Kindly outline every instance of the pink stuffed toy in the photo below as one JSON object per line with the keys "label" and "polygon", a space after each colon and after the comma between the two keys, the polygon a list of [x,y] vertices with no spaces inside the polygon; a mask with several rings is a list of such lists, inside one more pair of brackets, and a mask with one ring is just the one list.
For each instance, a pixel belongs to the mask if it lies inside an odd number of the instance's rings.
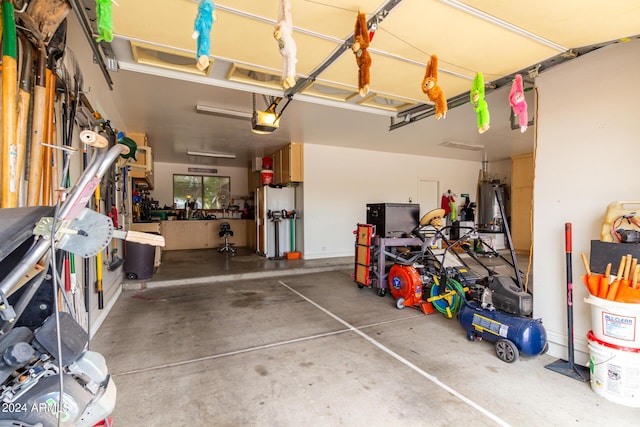
{"label": "pink stuffed toy", "polygon": [[527,130],[528,122],[527,104],[525,99],[523,85],[523,80],[521,75],[517,74],[512,84],[509,96],[509,102],[512,108],[514,114],[518,116],[520,129],[523,134]]}

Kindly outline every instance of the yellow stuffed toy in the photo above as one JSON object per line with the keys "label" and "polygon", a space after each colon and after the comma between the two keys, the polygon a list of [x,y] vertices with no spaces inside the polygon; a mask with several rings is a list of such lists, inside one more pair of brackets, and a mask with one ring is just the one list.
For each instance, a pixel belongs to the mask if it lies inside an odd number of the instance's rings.
{"label": "yellow stuffed toy", "polygon": [[430,59],[426,66],[426,71],[421,85],[423,93],[427,95],[430,101],[434,102],[437,121],[441,118],[446,118],[446,113],[448,109],[447,105],[447,101],[443,91],[437,82],[438,78],[438,60],[436,55],[431,55]]}

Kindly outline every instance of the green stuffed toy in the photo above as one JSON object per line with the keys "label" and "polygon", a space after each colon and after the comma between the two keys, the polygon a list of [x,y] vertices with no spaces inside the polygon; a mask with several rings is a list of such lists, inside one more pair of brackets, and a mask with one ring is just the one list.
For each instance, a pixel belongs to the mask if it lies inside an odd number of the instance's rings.
{"label": "green stuffed toy", "polygon": [[113,31],[112,8],[112,0],[96,0],[97,27],[99,35],[96,40],[97,42],[104,41],[111,43],[113,39]]}
{"label": "green stuffed toy", "polygon": [[488,105],[484,98],[485,94],[485,87],[482,73],[478,72],[475,77],[472,88],[470,92],[470,100],[474,109],[477,114],[477,120],[478,132],[481,134],[487,131],[490,127],[490,118]]}

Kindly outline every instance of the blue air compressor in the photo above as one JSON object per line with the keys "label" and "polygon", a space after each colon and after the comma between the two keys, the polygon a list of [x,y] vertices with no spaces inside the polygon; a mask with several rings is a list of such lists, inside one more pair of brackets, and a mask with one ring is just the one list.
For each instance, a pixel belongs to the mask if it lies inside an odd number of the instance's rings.
{"label": "blue air compressor", "polygon": [[508,363],[517,361],[520,353],[525,356],[535,356],[545,353],[548,347],[546,332],[540,319],[536,319],[504,313],[494,309],[483,308],[474,301],[468,301],[463,306],[458,316],[460,323],[467,331],[467,337],[470,341],[485,340],[494,343],[498,358]]}
{"label": "blue air compressor", "polygon": [[504,222],[505,234],[511,255],[515,276],[515,281],[512,277],[495,275],[489,270],[489,277],[484,280],[477,281],[477,286],[471,288],[469,294],[471,298],[466,301],[458,315],[460,323],[467,331],[467,338],[472,341],[477,340],[486,340],[495,344],[495,348],[498,358],[508,363],[516,362],[520,354],[524,356],[535,356],[546,352],[548,348],[546,333],[541,320],[527,317],[532,313],[532,295],[525,291],[522,283],[507,221],[500,192],[496,191],[495,196]]}

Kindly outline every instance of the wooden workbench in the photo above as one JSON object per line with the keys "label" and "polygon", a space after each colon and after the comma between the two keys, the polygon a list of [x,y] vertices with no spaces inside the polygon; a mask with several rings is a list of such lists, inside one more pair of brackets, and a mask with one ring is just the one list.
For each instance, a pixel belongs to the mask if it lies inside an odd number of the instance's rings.
{"label": "wooden workbench", "polygon": [[255,240],[255,221],[253,220],[224,218],[226,219],[204,220],[173,220],[161,221],[160,230],[165,239],[165,250],[200,249],[215,248],[225,241],[218,235],[220,224],[227,221],[230,225],[234,235],[229,238],[229,241],[237,246],[250,246],[250,242]]}

